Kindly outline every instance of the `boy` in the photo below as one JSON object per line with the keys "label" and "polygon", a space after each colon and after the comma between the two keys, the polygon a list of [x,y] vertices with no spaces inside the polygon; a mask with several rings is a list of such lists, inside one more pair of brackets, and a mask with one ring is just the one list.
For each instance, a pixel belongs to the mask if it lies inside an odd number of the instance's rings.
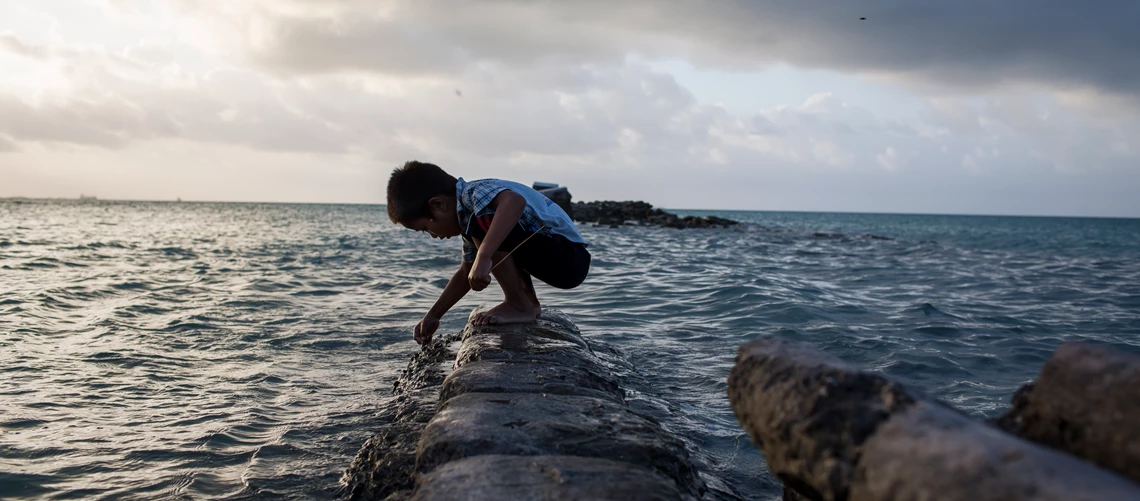
{"label": "boy", "polygon": [[414,329],[414,338],[420,345],[430,342],[442,316],[472,289],[479,291],[488,286],[493,274],[504,293],[504,301],[473,320],[474,325],[518,323],[533,323],[542,311],[533,286],[532,276],[552,286],[569,290],[582,283],[588,272],[591,258],[584,241],[569,217],[559,206],[536,191],[522,184],[494,179],[485,179],[468,182],[455,178],[434,164],[411,161],[392,172],[387,189],[387,212],[392,221],[413,230],[427,232],[434,238],[463,237],[463,252],[461,264],[435,303]]}

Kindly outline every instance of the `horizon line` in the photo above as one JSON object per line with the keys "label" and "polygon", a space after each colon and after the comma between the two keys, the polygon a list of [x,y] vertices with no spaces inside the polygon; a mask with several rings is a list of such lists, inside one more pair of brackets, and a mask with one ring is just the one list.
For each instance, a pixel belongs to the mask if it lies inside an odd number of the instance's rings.
{"label": "horizon line", "polygon": [[[1112,216],[1037,214],[1005,214],[934,212],[903,212],[857,211],[765,209],[721,209],[666,207],[653,205],[654,208],[673,211],[734,212],[794,213],[809,214],[848,214],[871,215],[916,216],[998,217],[1053,218],[1094,219],[1140,219],[1140,215],[1136,216]],[[0,201],[17,200],[56,200],[82,202],[115,202],[176,203],[253,204],[278,205],[338,205],[361,206],[386,206],[386,203],[350,202],[313,202],[251,201],[200,200],[140,199],[88,198],[66,197],[36,197],[11,196],[0,197]],[[622,202],[636,200],[604,200]]]}

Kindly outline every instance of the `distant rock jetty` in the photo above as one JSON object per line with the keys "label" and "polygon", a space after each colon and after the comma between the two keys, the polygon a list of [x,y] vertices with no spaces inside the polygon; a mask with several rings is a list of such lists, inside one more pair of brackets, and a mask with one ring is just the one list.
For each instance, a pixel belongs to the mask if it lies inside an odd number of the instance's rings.
{"label": "distant rock jetty", "polygon": [[571,216],[576,221],[613,227],[630,224],[637,225],[653,225],[679,229],[690,228],[722,228],[739,224],[737,221],[713,216],[700,217],[692,216],[680,216],[655,208],[651,204],[640,201],[599,201],[586,203],[580,202],[574,203]]}
{"label": "distant rock jetty", "polygon": [[861,370],[806,345],[765,336],[741,347],[728,382],[728,395],[736,416],[766,460],[769,468],[785,483],[784,500],[871,501],[935,499],[949,501],[1110,500],[1140,500],[1140,409],[1140,357],[1086,344],[1064,344],[1056,352],[1034,384],[1017,392],[1012,410],[992,424],[977,421],[942,403],[881,375]]}
{"label": "distant rock jetty", "polygon": [[572,197],[567,188],[554,183],[534,182],[533,188],[549,198],[561,207],[574,221],[612,227],[628,225],[661,226],[680,229],[687,228],[721,228],[738,225],[738,221],[712,216],[701,217],[691,216],[680,216],[655,208],[651,204],[641,201],[614,201],[572,202]]}
{"label": "distant rock jetty", "polygon": [[680,439],[668,434],[654,419],[636,413],[626,404],[624,392],[568,317],[553,309],[545,309],[537,324],[477,327],[468,324],[461,334],[443,337],[419,351],[397,383],[395,402],[382,411],[380,432],[367,441],[341,480],[345,497],[355,500],[617,500],[696,500],[715,492],[718,499],[740,499],[734,495],[707,487]]}

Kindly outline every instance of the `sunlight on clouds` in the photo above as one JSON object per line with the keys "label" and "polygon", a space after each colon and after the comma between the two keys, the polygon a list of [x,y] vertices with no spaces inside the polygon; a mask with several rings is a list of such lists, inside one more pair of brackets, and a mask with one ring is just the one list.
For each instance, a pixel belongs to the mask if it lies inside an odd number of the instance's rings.
{"label": "sunlight on clouds", "polygon": [[[571,183],[576,197],[645,198],[658,205],[711,206],[730,198],[745,207],[880,210],[1003,210],[1025,204],[1047,209],[1046,200],[986,198],[981,206],[949,190],[927,201],[896,197],[886,188],[900,183],[953,185],[983,174],[999,190],[1021,194],[1026,177],[1060,186],[1075,176],[1103,180],[1102,193],[1135,177],[1140,137],[1140,104],[1115,75],[1131,75],[1127,62],[1117,73],[1092,71],[1076,78],[1053,56],[1025,62],[1033,71],[995,72],[996,63],[966,47],[930,55],[922,46],[893,48],[899,34],[889,26],[834,24],[779,5],[760,3],[738,11],[689,0],[663,10],[650,3],[579,2],[294,0],[231,2],[199,0],[92,0],[79,3],[49,0],[0,3],[0,162],[22,173],[19,186],[8,182],[0,194],[69,194],[84,182],[100,186],[101,195],[146,199],[173,184],[195,187],[173,197],[220,199],[379,201],[385,172],[408,158],[431,160],[467,177],[495,176]],[[679,67],[716,68],[715,79],[760,74],[769,63],[780,77],[812,84],[774,105],[742,109],[743,100],[716,100],[715,80],[699,80],[700,97],[670,72]],[[98,180],[128,174],[135,182],[114,187]],[[747,194],[744,186],[765,185],[763,196]],[[953,40],[950,36],[933,28],[932,40]],[[884,47],[892,50],[864,55],[859,51]],[[1073,211],[1096,204],[1074,201]],[[761,86],[732,92],[769,92]],[[274,179],[255,187],[257,175]]]}

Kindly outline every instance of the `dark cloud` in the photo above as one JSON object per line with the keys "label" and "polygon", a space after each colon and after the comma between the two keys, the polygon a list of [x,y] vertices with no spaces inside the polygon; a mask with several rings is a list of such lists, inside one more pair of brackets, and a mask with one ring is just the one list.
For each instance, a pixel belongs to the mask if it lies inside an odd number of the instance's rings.
{"label": "dark cloud", "polygon": [[[961,0],[953,2],[916,2],[905,0],[824,2],[733,0],[709,2],[695,0],[604,2],[599,0],[519,2],[514,1],[420,0],[396,2],[394,9],[381,11],[367,2],[293,2],[288,14],[274,14],[270,3],[259,15],[258,36],[248,52],[254,61],[286,72],[369,70],[393,74],[433,74],[456,71],[485,62],[525,65],[548,61],[587,62],[622,61],[630,52],[655,57],[682,57],[704,65],[754,69],[779,60],[804,67],[895,75],[928,85],[976,88],[1025,83],[1056,87],[1091,86],[1115,93],[1140,94],[1140,31],[1134,28],[1140,16],[1140,2],[1121,0],[1086,3],[1056,0]],[[296,13],[307,5],[322,15],[304,16]]]}

